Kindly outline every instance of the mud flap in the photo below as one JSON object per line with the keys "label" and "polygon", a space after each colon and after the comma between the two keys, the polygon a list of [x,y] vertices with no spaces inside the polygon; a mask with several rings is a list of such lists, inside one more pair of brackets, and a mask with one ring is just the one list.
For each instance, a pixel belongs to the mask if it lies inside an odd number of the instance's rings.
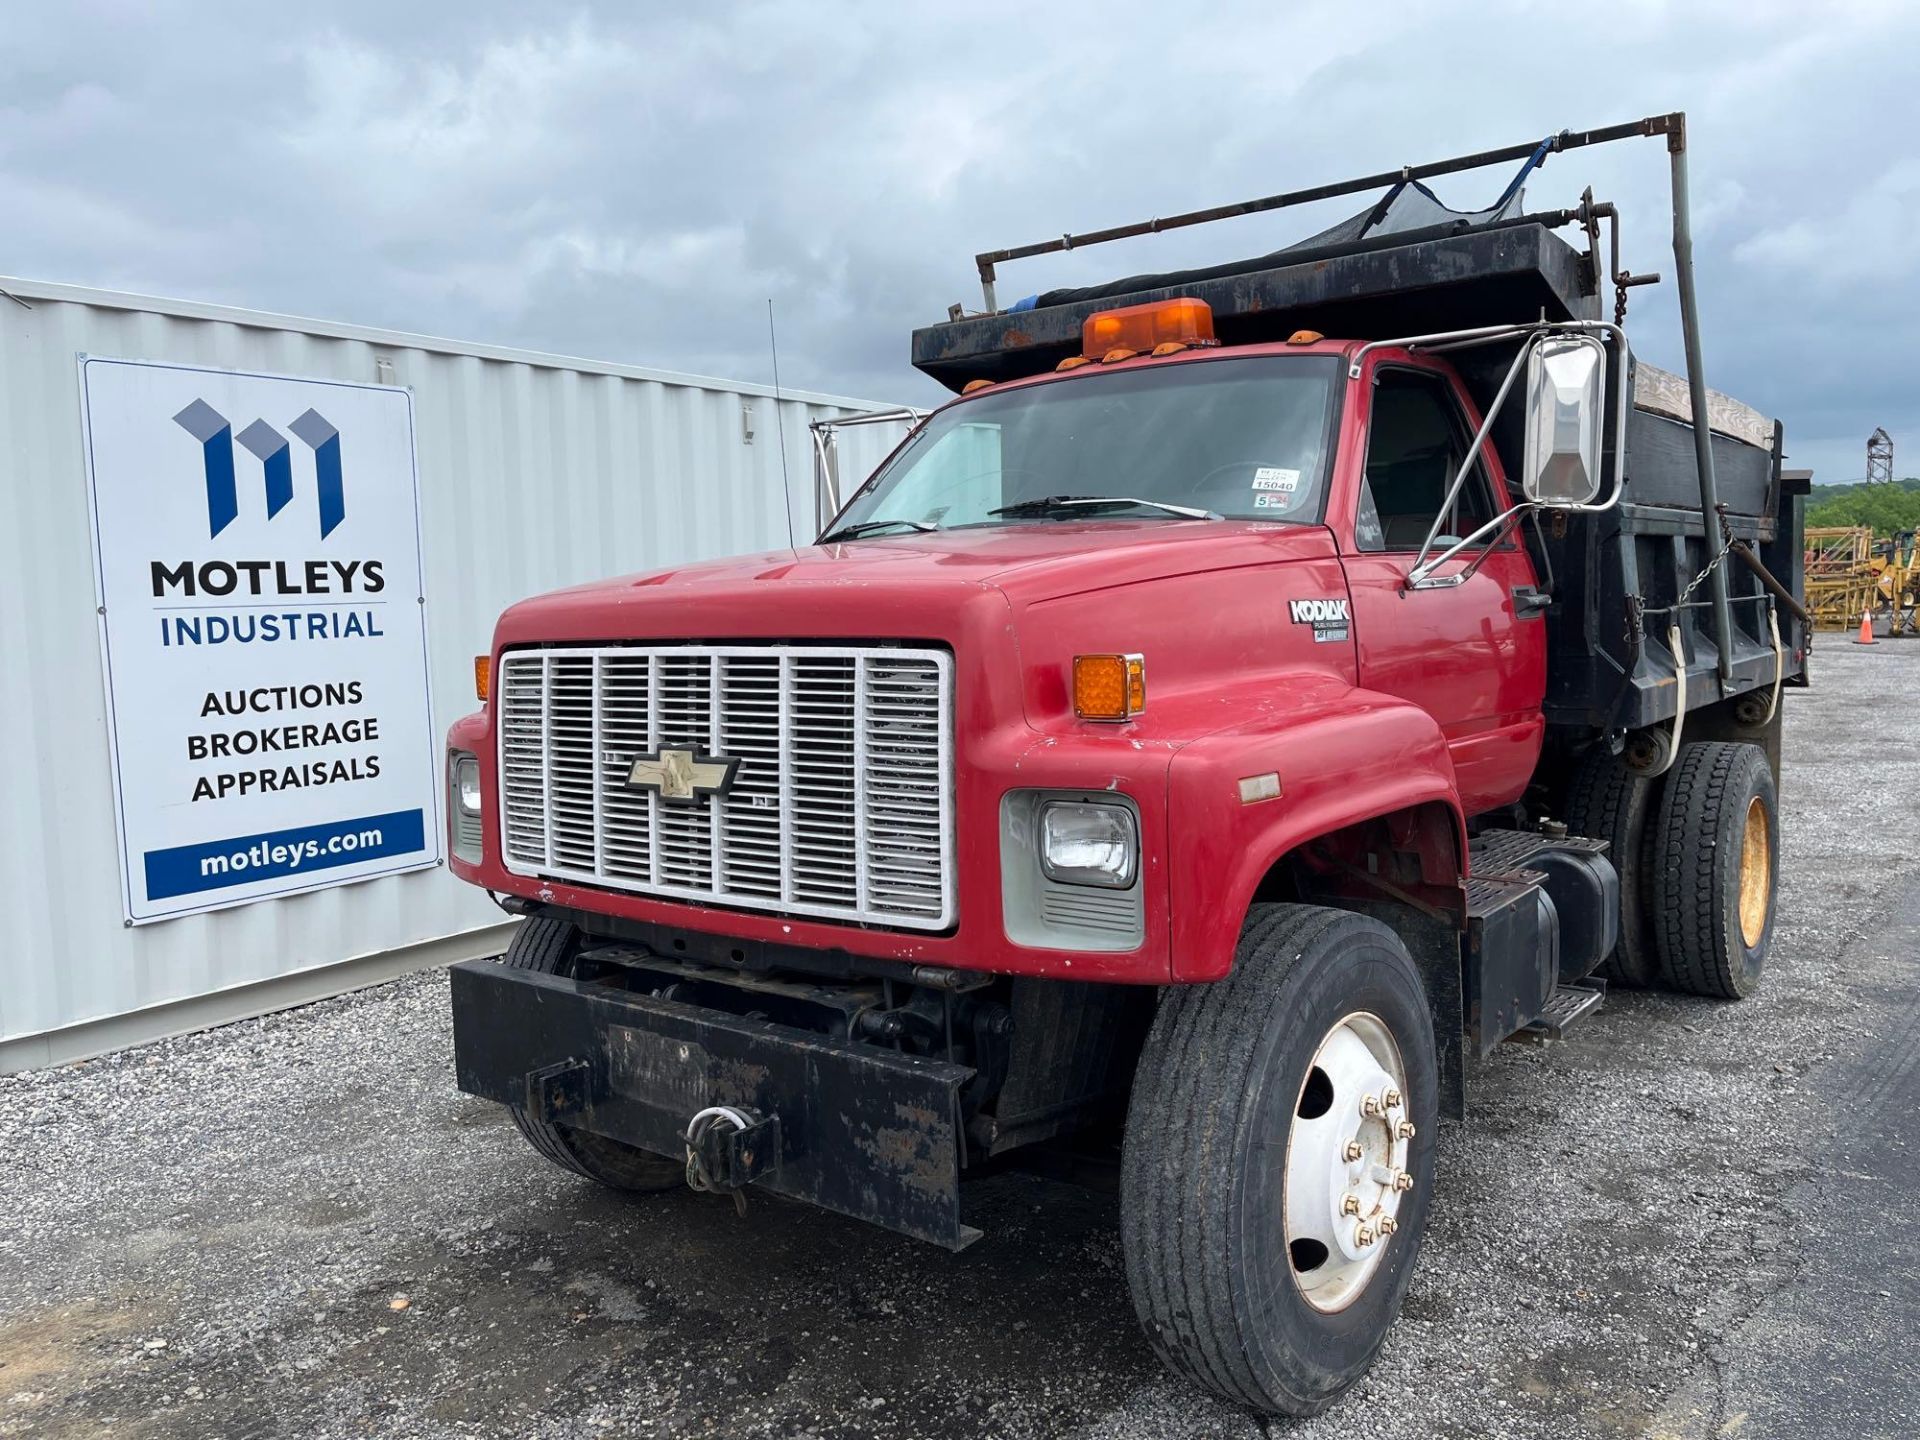
{"label": "mud flap", "polygon": [[456,965],[450,971],[457,1082],[462,1091],[528,1109],[550,1120],[681,1160],[688,1121],[707,1106],[732,1106],[777,1119],[775,1154],[760,1157],[751,1168],[757,1186],[958,1251],[980,1236],[959,1218],[960,1088],[974,1073],[970,1068],[689,1005],[480,960]]}

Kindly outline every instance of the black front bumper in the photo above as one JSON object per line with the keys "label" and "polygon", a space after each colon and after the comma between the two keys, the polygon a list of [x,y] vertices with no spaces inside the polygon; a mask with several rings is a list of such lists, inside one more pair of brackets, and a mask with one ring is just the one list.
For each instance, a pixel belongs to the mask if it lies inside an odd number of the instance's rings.
{"label": "black front bumper", "polygon": [[981,1233],[959,1222],[958,1179],[962,1149],[960,1087],[975,1074],[970,1068],[637,993],[479,960],[452,966],[451,977],[457,1082],[461,1089],[548,1120],[683,1160],[688,1122],[707,1106],[730,1106],[778,1121],[761,1132],[770,1142],[752,1164],[753,1184],[958,1251]]}

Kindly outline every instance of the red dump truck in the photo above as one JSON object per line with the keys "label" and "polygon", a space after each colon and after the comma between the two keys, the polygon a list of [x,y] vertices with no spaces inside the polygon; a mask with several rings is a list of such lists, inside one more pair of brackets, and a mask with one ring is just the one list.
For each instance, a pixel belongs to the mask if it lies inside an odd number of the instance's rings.
{"label": "red dump truck", "polygon": [[[979,1237],[963,1220],[962,1176],[1025,1147],[1108,1147],[1116,1166],[1128,1285],[1151,1346],[1178,1372],[1260,1412],[1312,1413],[1368,1367],[1405,1294],[1434,1194],[1436,1120],[1463,1116],[1474,1061],[1514,1035],[1563,1033],[1619,982],[1738,999],[1759,983],[1774,926],[1781,688],[1805,682],[1799,503],[1774,421],[1705,388],[1691,275],[1684,122],[1677,114],[979,257],[986,306],[914,333],[913,363],[959,394],[921,422],[808,546],[582,586],[518,603],[498,620],[485,705],[449,733],[452,867],[524,919],[504,959],[455,967],[452,995],[459,1086],[500,1103],[546,1159],[615,1188],[776,1192],[957,1250]],[[1567,209],[1527,211],[1519,177],[1488,211],[1448,211],[1421,179],[1516,160],[1526,173],[1583,145],[1660,138],[1670,154],[1685,377],[1637,362],[1621,321],[1640,276],[1619,267],[1619,215],[1589,192]],[[998,267],[1022,257],[1327,197],[1383,192],[1347,223],[1257,259],[997,303]]]}

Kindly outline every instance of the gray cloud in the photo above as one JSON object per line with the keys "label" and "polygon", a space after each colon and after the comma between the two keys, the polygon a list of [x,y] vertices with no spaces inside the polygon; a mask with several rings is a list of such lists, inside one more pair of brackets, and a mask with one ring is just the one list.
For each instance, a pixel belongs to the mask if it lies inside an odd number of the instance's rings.
{"label": "gray cloud", "polygon": [[[767,377],[766,299],[777,302],[783,379],[794,386],[925,403],[940,393],[906,366],[907,331],[975,298],[974,251],[1677,107],[1691,112],[1702,294],[1712,382],[1786,420],[1792,454],[1830,480],[1858,476],[1865,435],[1877,424],[1920,447],[1920,393],[1909,379],[1920,322],[1920,166],[1900,155],[1920,110],[1906,69],[1920,21],[1899,5],[1637,4],[1599,8],[1505,3],[1358,10],[1346,5],[977,5],[936,9],[873,4],[550,9],[474,2],[460,7],[99,4],[9,9],[0,20],[0,270],[746,378]],[[1336,205],[1009,266],[1002,295],[1272,248],[1338,215]],[[1663,152],[1651,143],[1555,160],[1531,187],[1536,203],[1569,203],[1588,182],[1626,207],[1629,264],[1668,272]],[[1630,326],[1648,359],[1677,364],[1671,285],[1637,293]],[[1458,204],[1480,203],[1502,182],[1490,173],[1439,187]]]}

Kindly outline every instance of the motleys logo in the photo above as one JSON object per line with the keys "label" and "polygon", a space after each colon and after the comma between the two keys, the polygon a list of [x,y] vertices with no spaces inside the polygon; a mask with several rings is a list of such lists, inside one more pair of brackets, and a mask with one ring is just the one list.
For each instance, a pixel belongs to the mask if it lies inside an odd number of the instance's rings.
{"label": "motleys logo", "polygon": [[[381,560],[266,559],[152,560],[151,588],[155,599],[175,592],[185,597],[234,595],[297,597],[377,593],[385,587]],[[274,519],[293,501],[294,487],[290,442],[278,429],[258,418],[235,435],[230,420],[202,399],[196,399],[171,418],[200,445],[210,539],[220,536],[238,517],[238,484],[234,451],[235,441],[259,461],[268,521]],[[313,453],[320,538],[324,541],[345,519],[344,487],[339,430],[311,407],[284,427]]]}
{"label": "motleys logo", "polygon": [[1350,618],[1347,598],[1333,599],[1300,599],[1289,602],[1291,620],[1297,624],[1313,624],[1346,623]]}
{"label": "motleys logo", "polygon": [[[289,442],[276,428],[257,418],[235,437],[229,420],[201,398],[195,400],[172,418],[201,445],[210,538],[219,536],[239,515],[233,443],[235,439],[261,462],[268,519],[276,517],[294,498]],[[344,489],[338,429],[311,407],[286,427],[313,452],[317,483],[320,536],[324,540],[344,519]]]}

